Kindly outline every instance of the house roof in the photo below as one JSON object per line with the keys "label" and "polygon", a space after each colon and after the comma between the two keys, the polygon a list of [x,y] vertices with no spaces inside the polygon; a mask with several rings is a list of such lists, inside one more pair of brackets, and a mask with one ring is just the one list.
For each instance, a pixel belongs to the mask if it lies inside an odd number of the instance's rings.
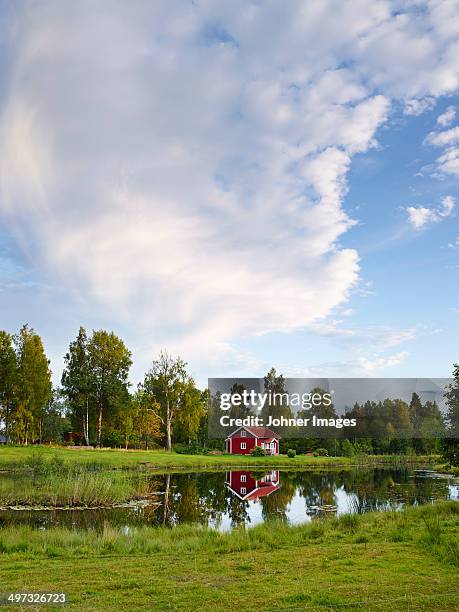
{"label": "house roof", "polygon": [[239,431],[243,429],[248,431],[257,438],[266,438],[279,440],[280,436],[276,433],[267,427],[245,426],[241,426],[232,432],[228,437],[231,437]]}
{"label": "house roof", "polygon": [[258,438],[276,438],[276,439],[280,436],[273,431],[267,427],[246,427],[246,429],[250,431],[252,433]]}
{"label": "house roof", "polygon": [[268,496],[272,493],[280,488],[279,484],[272,484],[261,487],[257,488],[252,491],[247,495],[245,497],[246,500],[267,496]]}

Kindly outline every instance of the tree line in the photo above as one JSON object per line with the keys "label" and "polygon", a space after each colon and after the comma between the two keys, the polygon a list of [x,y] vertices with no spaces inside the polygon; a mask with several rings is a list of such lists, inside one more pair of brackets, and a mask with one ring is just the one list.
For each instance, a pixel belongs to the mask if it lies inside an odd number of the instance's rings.
{"label": "tree line", "polygon": [[[299,453],[311,452],[318,449],[325,450],[331,455],[350,456],[356,454],[390,454],[413,453],[419,454],[442,453],[449,459],[457,452],[457,438],[459,438],[459,365],[454,365],[453,380],[446,391],[445,397],[448,410],[444,416],[435,401],[427,401],[423,403],[417,393],[413,393],[409,403],[399,399],[388,398],[377,402],[369,400],[362,404],[356,403],[345,411],[341,418],[356,419],[357,427],[339,429],[332,438],[318,438],[313,427],[302,429],[303,436],[298,435],[298,427],[280,427],[280,451],[284,453],[291,449]],[[308,409],[299,410],[295,416],[302,418],[337,419],[338,415],[333,404],[321,401]],[[285,386],[285,379],[272,368],[264,378],[264,391],[272,395],[269,397],[288,395]],[[260,413],[265,421],[269,415],[275,418],[291,419],[294,415],[288,403],[271,403],[267,401]],[[230,407],[228,414],[231,418],[244,418],[252,414],[250,408],[238,402]],[[242,394],[245,389],[243,385],[236,383],[231,387],[230,394]],[[310,394],[324,397],[325,391],[318,387],[311,390]],[[211,399],[219,406],[219,398],[215,397]]]}
{"label": "tree line", "polygon": [[[16,335],[0,330],[0,424],[7,441],[20,444],[71,441],[75,444],[143,448],[159,445],[171,450],[173,445],[185,444],[188,451],[207,445],[207,391],[198,389],[183,360],[162,351],[134,390],[128,379],[133,357],[122,339],[112,332],[97,329],[89,335],[82,326],[64,357],[64,368],[59,387],[53,389],[50,366],[41,338],[30,326],[24,325]],[[444,437],[443,447],[450,445],[450,453],[457,453],[457,439],[459,435],[459,365],[455,364],[453,372],[453,381],[446,393],[448,412],[444,417],[435,402],[423,403],[415,392],[409,404],[399,399],[355,404],[344,416],[357,418],[358,430],[340,440],[316,439],[312,436],[296,440],[293,434],[281,441],[281,450],[292,448],[303,453],[324,446],[331,454],[361,452],[388,453],[413,451],[419,453],[437,451],[440,446],[439,438]],[[265,392],[285,393],[285,379],[272,368],[264,378]],[[336,411],[332,404],[315,406],[304,415],[322,418],[336,418]],[[292,415],[289,406],[267,406],[265,410],[276,417]],[[234,406],[230,412],[233,417],[245,417],[244,407]],[[231,393],[242,391],[241,385],[235,385]],[[214,441],[215,446],[225,448],[222,441]]]}
{"label": "tree line", "polygon": [[129,374],[132,363],[131,352],[115,333],[97,329],[89,336],[82,326],[75,340],[71,342],[65,356],[60,388],[52,388],[50,364],[40,337],[31,327],[24,325],[17,335],[0,330],[0,418],[7,441],[21,444],[61,441],[71,433],[72,441],[86,445],[148,447],[155,443],[164,445],[170,450],[174,441],[190,443],[196,439],[206,414],[207,392],[199,390],[187,369],[187,364],[180,358],[174,358],[165,351],[161,352],[135,390],[130,389]]}

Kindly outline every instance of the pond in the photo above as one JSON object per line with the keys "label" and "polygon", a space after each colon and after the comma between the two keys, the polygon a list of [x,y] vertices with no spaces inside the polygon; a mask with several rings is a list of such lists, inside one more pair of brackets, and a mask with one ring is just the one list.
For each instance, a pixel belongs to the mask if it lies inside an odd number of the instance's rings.
{"label": "pond", "polygon": [[241,471],[159,474],[145,474],[149,492],[149,500],[129,507],[91,510],[0,510],[0,526],[23,524],[29,524],[41,529],[54,525],[72,527],[102,529],[105,522],[127,528],[138,525],[162,525],[199,524],[225,531],[240,525],[250,526],[269,520],[280,520],[292,525],[307,522],[318,516],[399,509],[405,506],[431,503],[437,500],[459,499],[459,479],[412,468],[360,468],[355,470],[317,471]]}

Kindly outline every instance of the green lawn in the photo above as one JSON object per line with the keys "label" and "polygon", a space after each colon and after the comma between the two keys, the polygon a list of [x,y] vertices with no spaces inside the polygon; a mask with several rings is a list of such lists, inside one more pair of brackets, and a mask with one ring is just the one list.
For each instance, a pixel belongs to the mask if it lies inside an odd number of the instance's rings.
{"label": "green lawn", "polygon": [[351,458],[343,457],[314,457],[301,455],[291,459],[285,456],[257,457],[230,455],[185,455],[160,451],[129,451],[105,449],[95,449],[91,450],[61,447],[35,446],[5,446],[0,448],[0,470],[21,467],[34,456],[40,455],[48,460],[57,455],[67,462],[95,463],[111,468],[133,468],[141,465],[145,465],[152,469],[165,468],[176,468],[180,469],[241,467],[258,465],[262,466],[307,467],[342,466],[405,462],[427,463],[438,461],[438,457],[378,456],[368,456]]}
{"label": "green lawn", "polygon": [[144,527],[127,534],[107,526],[102,533],[53,528],[48,531],[33,530],[29,527],[0,528],[0,574],[3,591],[67,592],[71,603],[64,609],[77,610],[197,610],[201,611],[304,610],[458,610],[459,603],[459,502],[444,502],[436,505],[408,509],[402,512],[371,514],[318,521],[298,527],[270,524],[226,534],[191,526],[183,526],[173,529]]}

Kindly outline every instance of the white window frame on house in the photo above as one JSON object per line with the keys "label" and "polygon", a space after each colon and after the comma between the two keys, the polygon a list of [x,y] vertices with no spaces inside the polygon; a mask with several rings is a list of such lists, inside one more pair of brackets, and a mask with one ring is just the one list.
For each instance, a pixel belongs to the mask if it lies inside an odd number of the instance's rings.
{"label": "white window frame on house", "polygon": [[241,442],[240,448],[242,449],[240,450],[245,450],[247,449],[247,445],[246,442]]}
{"label": "white window frame on house", "polygon": [[241,430],[240,434],[242,438],[243,437],[247,437],[247,433],[246,430]]}
{"label": "white window frame on house", "polygon": [[241,477],[240,481],[245,483],[247,478],[248,477],[244,474],[242,474]]}
{"label": "white window frame on house", "polygon": [[271,442],[271,449],[275,450],[275,446],[276,448],[275,443],[275,442]]}
{"label": "white window frame on house", "polygon": [[242,494],[240,495],[245,495],[246,493],[246,487],[241,487],[240,493]]}

